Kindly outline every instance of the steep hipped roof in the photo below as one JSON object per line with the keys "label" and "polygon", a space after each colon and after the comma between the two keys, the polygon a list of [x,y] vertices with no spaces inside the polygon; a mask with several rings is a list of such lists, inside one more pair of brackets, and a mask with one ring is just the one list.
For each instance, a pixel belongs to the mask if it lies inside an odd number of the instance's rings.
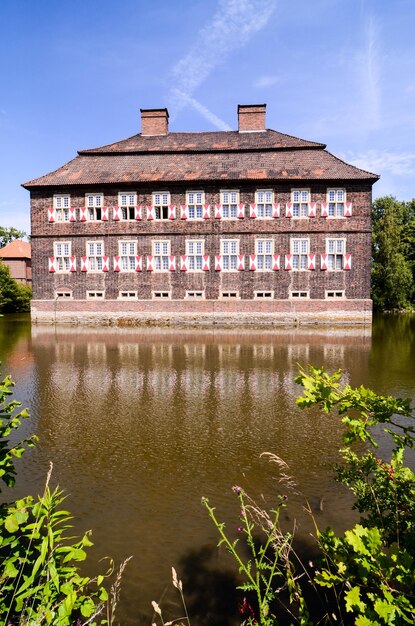
{"label": "steep hipped roof", "polygon": [[26,258],[31,259],[31,245],[28,243],[21,240],[15,240],[0,249],[0,258],[15,258]]}
{"label": "steep hipped roof", "polygon": [[346,163],[325,150],[325,144],[308,141],[272,130],[259,132],[245,132],[231,131],[191,133],[169,133],[165,135],[149,136],[137,135],[102,147],[79,151],[78,156],[57,170],[23,184],[27,188],[49,186],[87,185],[119,183],[162,182],[231,180],[308,180],[312,179],[327,180],[377,180],[378,176]]}

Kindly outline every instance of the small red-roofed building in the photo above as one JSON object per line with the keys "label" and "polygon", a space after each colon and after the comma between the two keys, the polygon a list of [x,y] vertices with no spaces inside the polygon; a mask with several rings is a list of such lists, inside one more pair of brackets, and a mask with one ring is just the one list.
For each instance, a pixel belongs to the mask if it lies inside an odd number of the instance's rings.
{"label": "small red-roofed building", "polygon": [[31,285],[32,281],[31,254],[31,244],[20,240],[14,240],[2,248],[0,248],[0,258],[3,263],[9,267],[11,277],[18,282]]}
{"label": "small red-roofed building", "polygon": [[141,109],[141,133],[109,145],[79,151],[76,157],[61,167],[22,185],[31,192],[33,267],[32,319],[36,322],[164,323],[277,325],[282,324],[370,324],[373,307],[370,298],[371,227],[371,193],[378,176],[347,163],[330,153],[324,144],[295,137],[266,128],[266,105],[238,105],[238,131],[170,132],[168,109]]}

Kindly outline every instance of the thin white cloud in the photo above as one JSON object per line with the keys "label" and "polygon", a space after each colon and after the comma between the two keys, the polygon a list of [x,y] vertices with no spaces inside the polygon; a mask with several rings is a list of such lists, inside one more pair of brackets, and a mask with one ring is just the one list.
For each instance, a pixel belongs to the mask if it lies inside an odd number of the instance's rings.
{"label": "thin white cloud", "polygon": [[372,149],[359,154],[348,154],[345,159],[358,167],[378,174],[387,173],[397,176],[411,176],[415,175],[415,152],[397,153]]}
{"label": "thin white cloud", "polygon": [[209,121],[216,127],[220,130],[226,131],[231,130],[230,126],[212,112],[198,101],[194,98],[189,96],[183,92],[181,92],[177,89],[173,89],[172,92],[180,101],[188,103],[192,106],[198,111]]}
{"label": "thin white cloud", "polygon": [[211,122],[216,118],[215,124],[219,129],[227,125],[192,97],[196,89],[207,79],[214,69],[218,66],[235,50],[245,46],[253,36],[265,26],[270,18],[276,6],[277,0],[219,0],[218,8],[210,20],[195,36],[196,42],[185,56],[171,70],[171,81],[173,85],[168,96],[168,104],[174,118],[186,105],[191,104]]}
{"label": "thin white cloud", "polygon": [[272,86],[278,82],[278,77],[276,76],[265,75],[265,76],[258,77],[258,79],[254,81],[253,86],[255,88],[264,88]]}

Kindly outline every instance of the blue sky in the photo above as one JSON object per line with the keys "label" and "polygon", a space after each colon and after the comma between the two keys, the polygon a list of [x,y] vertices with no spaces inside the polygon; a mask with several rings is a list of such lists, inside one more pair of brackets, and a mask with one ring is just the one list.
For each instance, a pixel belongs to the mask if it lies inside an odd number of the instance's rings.
{"label": "blue sky", "polygon": [[407,201],[415,196],[415,0],[0,0],[1,51],[0,132],[3,160],[1,170],[0,225],[18,227],[30,232],[29,195],[19,184],[55,169],[75,156],[78,149],[100,146],[140,132],[140,108],[169,107],[171,131],[202,131],[237,128],[237,104],[267,103],[267,127],[308,139],[324,142],[332,153],[382,176],[374,188],[374,197],[390,194]]}

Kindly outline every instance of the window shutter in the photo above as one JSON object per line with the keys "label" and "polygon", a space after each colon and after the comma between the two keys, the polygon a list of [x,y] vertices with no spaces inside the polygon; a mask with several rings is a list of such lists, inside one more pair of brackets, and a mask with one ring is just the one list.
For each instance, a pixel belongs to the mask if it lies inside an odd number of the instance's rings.
{"label": "window shutter", "polygon": [[202,270],[205,271],[209,271],[210,269],[210,259],[209,255],[204,255],[203,257],[203,261]]}
{"label": "window shutter", "polygon": [[287,203],[286,206],[286,210],[285,214],[287,218],[292,218],[293,214],[292,209],[293,206],[292,203]]}
{"label": "window shutter", "polygon": [[55,222],[55,212],[54,208],[49,208],[48,211],[48,222]]}
{"label": "window shutter", "polygon": [[71,222],[75,222],[76,220],[76,212],[75,208],[69,208],[69,221]]}
{"label": "window shutter", "polygon": [[215,204],[215,219],[221,219],[223,214],[222,209],[222,205],[220,204]]}
{"label": "window shutter", "polygon": [[135,256],[135,271],[138,272],[138,271],[141,272],[142,270],[142,256],[138,255],[139,256]]}
{"label": "window shutter", "polygon": [[176,257],[174,256],[169,256],[169,271],[175,271],[176,267]]}
{"label": "window shutter", "polygon": [[113,211],[113,220],[116,221],[120,220],[120,207],[116,206],[114,206]]}
{"label": "window shutter", "polygon": [[176,206],[174,205],[169,205],[168,214],[168,219],[173,220],[176,218]]}
{"label": "window shutter", "polygon": [[135,216],[135,220],[141,220],[142,218],[142,206],[140,205],[138,205],[134,207],[135,211],[134,212]]}
{"label": "window shutter", "polygon": [[80,221],[86,221],[87,219],[87,211],[86,207],[81,207],[80,210]]}
{"label": "window shutter", "polygon": [[180,205],[180,219],[187,219],[188,217],[188,209],[186,205]]}
{"label": "window shutter", "polygon": [[308,205],[308,216],[311,217],[316,217],[316,202],[309,202]]}
{"label": "window shutter", "polygon": [[81,272],[87,272],[88,269],[87,264],[87,257],[81,257]]}
{"label": "window shutter", "polygon": [[327,254],[321,254],[321,270],[327,270]]}
{"label": "window shutter", "polygon": [[208,204],[204,204],[203,207],[203,218],[205,219],[209,219],[210,217],[210,205]]}
{"label": "window shutter", "polygon": [[222,256],[220,255],[216,255],[215,258],[215,271],[221,271],[223,266],[222,263]]}
{"label": "window shutter", "polygon": [[352,255],[348,253],[347,252],[344,256],[344,265],[343,269],[346,270],[351,270],[352,262]]}
{"label": "window shutter", "polygon": [[150,220],[154,220],[155,218],[155,214],[154,207],[152,206],[148,206],[147,209],[147,219]]}
{"label": "window shutter", "polygon": [[257,207],[256,203],[252,203],[251,205],[250,203],[250,218],[257,218]]}
{"label": "window shutter", "polygon": [[292,270],[292,255],[290,254],[286,254],[285,257],[285,269],[288,270]]}
{"label": "window shutter", "polygon": [[70,257],[70,272],[76,272],[76,257],[74,256],[72,257]]}
{"label": "window shutter", "polygon": [[238,255],[237,271],[238,270],[244,270],[245,266],[245,256],[243,255]]}
{"label": "window shutter", "polygon": [[346,202],[345,204],[344,213],[345,217],[349,217],[352,216],[352,203],[350,202]]}
{"label": "window shutter", "polygon": [[108,207],[102,207],[102,221],[108,221]]}
{"label": "window shutter", "polygon": [[188,270],[187,259],[187,255],[182,255],[180,258],[180,270],[182,271],[186,271]]}
{"label": "window shutter", "polygon": [[114,256],[113,259],[113,264],[114,272],[119,272],[120,270],[120,257],[118,256]]}
{"label": "window shutter", "polygon": [[280,255],[278,254],[274,254],[273,256],[273,260],[272,269],[276,271],[279,270],[280,270]]}
{"label": "window shutter", "polygon": [[321,217],[328,217],[328,203],[324,202],[322,202],[321,205]]}
{"label": "window shutter", "polygon": [[315,270],[315,254],[311,253],[310,253],[307,258],[307,269],[310,270]]}
{"label": "window shutter", "polygon": [[102,257],[103,263],[102,271],[104,272],[108,272],[109,270],[109,257],[105,256]]}
{"label": "window shutter", "polygon": [[238,204],[237,209],[237,218],[242,219],[245,217],[245,205],[243,204]]}
{"label": "window shutter", "polygon": [[257,270],[257,256],[255,255],[249,255],[249,270],[253,271]]}
{"label": "window shutter", "polygon": [[275,203],[273,204],[273,208],[272,217],[275,218],[279,218],[280,216],[280,203]]}
{"label": "window shutter", "polygon": [[56,262],[54,257],[49,257],[48,260],[48,264],[49,272],[53,273],[56,272]]}
{"label": "window shutter", "polygon": [[153,271],[154,267],[153,266],[153,256],[151,255],[147,255],[147,271]]}

